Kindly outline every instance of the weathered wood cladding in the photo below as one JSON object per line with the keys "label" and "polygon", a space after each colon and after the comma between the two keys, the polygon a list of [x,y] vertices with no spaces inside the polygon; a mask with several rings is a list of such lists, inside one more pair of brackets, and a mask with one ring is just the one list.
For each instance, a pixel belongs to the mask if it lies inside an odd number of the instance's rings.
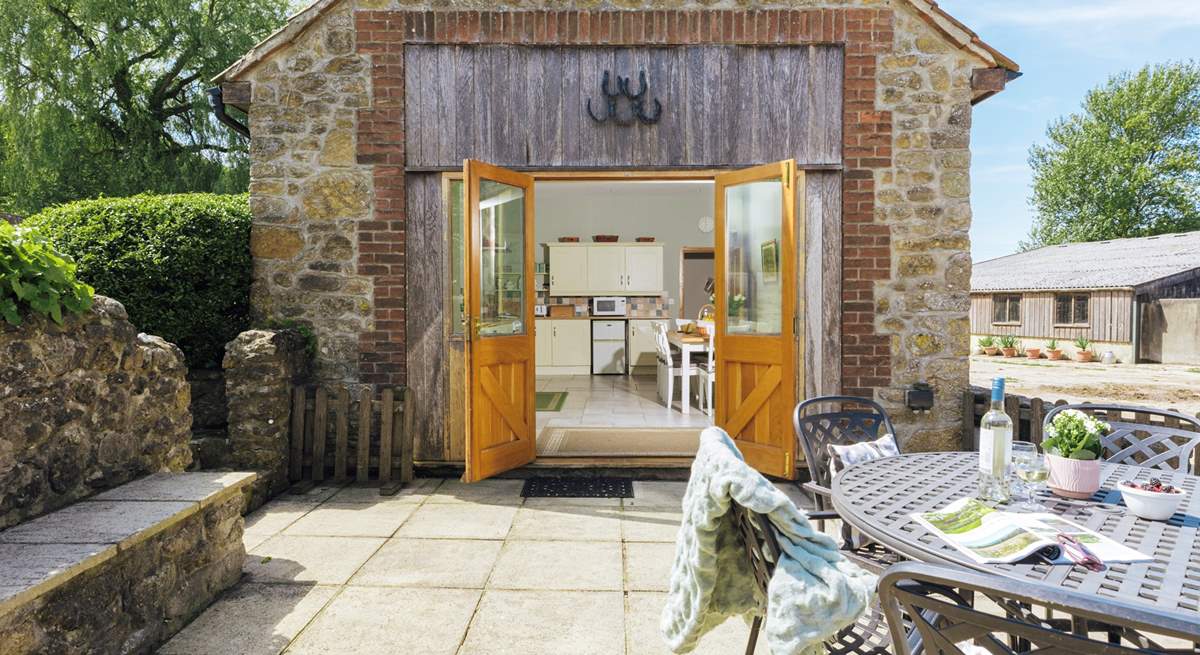
{"label": "weathered wood cladding", "polygon": [[[450,339],[448,308],[450,255],[447,234],[448,221],[440,173],[410,173],[406,175],[408,266],[407,278],[410,282],[406,330],[408,342],[408,383],[413,392],[414,460],[462,462],[464,439],[463,342]],[[796,387],[799,396],[836,392],[841,386],[841,274],[842,267],[841,232],[841,173],[836,171],[807,171],[805,179],[806,252],[798,254],[806,271],[806,288],[798,288],[797,308],[803,314],[807,379]]]}
{"label": "weathered wood cladding", "polygon": [[[468,157],[510,167],[634,168],[735,167],[793,158],[802,166],[836,166],[842,162],[843,49],[838,46],[539,47],[496,45],[409,45],[405,49],[406,164],[409,170],[456,168]],[[591,97],[594,112],[605,110],[600,81],[605,71],[632,78],[634,88],[640,71],[645,70],[648,82],[647,102],[657,98],[663,105],[661,121],[653,126],[597,124],[587,115],[586,102]]]}
{"label": "weathered wood cladding", "polygon": [[1055,292],[1027,292],[1022,295],[1019,325],[993,324],[993,294],[978,293],[972,294],[970,316],[971,332],[975,334],[1008,335],[1035,338],[1051,338],[1071,340],[1083,336],[1093,341],[1124,343],[1131,342],[1132,292],[1127,290],[1098,290],[1089,292],[1072,292],[1089,294],[1088,326],[1058,326],[1054,324]]}

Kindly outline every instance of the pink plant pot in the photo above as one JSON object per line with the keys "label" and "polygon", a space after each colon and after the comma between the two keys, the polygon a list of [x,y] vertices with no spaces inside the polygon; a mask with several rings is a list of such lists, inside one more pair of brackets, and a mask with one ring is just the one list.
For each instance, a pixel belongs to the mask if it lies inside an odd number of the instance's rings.
{"label": "pink plant pot", "polygon": [[1100,460],[1078,460],[1047,454],[1049,473],[1047,484],[1048,488],[1055,494],[1064,497],[1076,499],[1089,499],[1100,487]]}

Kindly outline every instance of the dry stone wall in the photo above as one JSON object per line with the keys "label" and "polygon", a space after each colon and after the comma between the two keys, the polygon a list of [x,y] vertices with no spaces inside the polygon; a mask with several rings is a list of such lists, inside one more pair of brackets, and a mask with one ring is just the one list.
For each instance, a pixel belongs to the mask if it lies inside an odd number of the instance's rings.
{"label": "dry stone wall", "polygon": [[192,460],[189,444],[191,422],[190,393],[182,351],[161,338],[137,333],[120,302],[97,295],[93,308],[81,316],[67,316],[61,326],[41,317],[29,316],[19,328],[0,323],[0,529],[152,472],[185,470]]}

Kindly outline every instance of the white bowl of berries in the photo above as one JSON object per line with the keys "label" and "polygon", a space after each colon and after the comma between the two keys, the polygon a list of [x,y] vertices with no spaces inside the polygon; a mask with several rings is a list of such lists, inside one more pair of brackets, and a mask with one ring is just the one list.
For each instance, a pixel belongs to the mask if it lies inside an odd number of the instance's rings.
{"label": "white bowl of berries", "polygon": [[1181,488],[1161,482],[1158,478],[1151,478],[1148,482],[1122,481],[1118,485],[1124,499],[1125,503],[1132,513],[1139,517],[1150,520],[1165,520],[1169,518],[1175,513],[1184,497],[1184,493]]}

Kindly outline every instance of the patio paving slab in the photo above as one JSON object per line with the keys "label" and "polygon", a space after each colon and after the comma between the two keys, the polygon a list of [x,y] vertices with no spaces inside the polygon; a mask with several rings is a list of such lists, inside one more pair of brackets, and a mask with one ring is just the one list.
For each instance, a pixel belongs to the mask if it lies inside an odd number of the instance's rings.
{"label": "patio paving slab", "polygon": [[625,561],[626,589],[630,591],[668,591],[671,571],[675,552],[675,545],[671,543],[626,543],[625,548]]}
{"label": "patio paving slab", "polygon": [[380,486],[370,485],[350,485],[340,489],[329,499],[334,502],[347,503],[373,503],[389,501],[413,503],[420,503],[433,491],[438,487],[442,480],[433,478],[420,478],[407,485],[392,496],[384,496],[379,493]]}
{"label": "patio paving slab", "polygon": [[488,589],[484,594],[458,655],[611,655],[624,653],[623,614],[623,594],[618,592],[505,591]]}
{"label": "patio paving slab", "polygon": [[87,499],[91,501],[186,501],[200,503],[203,508],[222,501],[232,494],[240,493],[241,486],[258,476],[254,473],[246,472],[192,472],[185,476],[181,476],[176,473],[161,473],[149,475],[132,481]]}
{"label": "patio paving slab", "polygon": [[246,556],[245,570],[254,581],[307,582],[325,584],[344,584],[379,548],[386,541],[381,538],[296,536],[276,535],[257,547]]}
{"label": "patio paving slab", "polygon": [[439,504],[450,503],[472,503],[517,505],[523,500],[520,494],[524,484],[524,480],[486,480],[469,484],[456,480],[446,480],[429,496],[426,502]]}
{"label": "patio paving slab", "polygon": [[652,507],[673,509],[677,511],[681,509],[683,496],[686,489],[686,482],[653,481],[633,481],[634,498],[625,500],[625,507],[636,507],[645,508]]}
{"label": "patio paving slab", "polygon": [[493,539],[504,539],[508,533],[518,509],[515,505],[472,504],[466,503],[432,505],[432,496],[409,518],[397,533],[396,537],[407,538]]}
{"label": "patio paving slab", "polygon": [[504,546],[488,584],[489,588],[539,590],[622,590],[622,557],[619,542],[601,542],[507,541]]}
{"label": "patio paving slab", "polygon": [[501,551],[502,541],[465,540],[393,539],[386,542],[380,550],[364,564],[360,571],[350,580],[350,585],[464,588],[483,588]]}
{"label": "patio paving slab", "polygon": [[114,544],[127,545],[135,541],[142,541],[168,528],[199,510],[198,502],[180,501],[146,502],[140,501],[99,501],[85,500],[40,517],[0,531],[0,543],[85,544]]}
{"label": "patio paving slab", "polygon": [[550,509],[560,507],[596,507],[621,508],[623,498],[577,498],[555,497],[524,498],[523,508]]}
{"label": "patio paving slab", "polygon": [[290,655],[313,654],[362,655],[374,654],[385,655],[454,655],[458,649],[481,594],[480,590],[416,589],[369,587],[346,587],[313,622],[286,652]]}
{"label": "patio paving slab", "polygon": [[244,531],[246,534],[257,533],[270,536],[280,532],[315,508],[315,504],[308,502],[299,502],[285,500],[268,503],[245,517]]}
{"label": "patio paving slab", "polygon": [[338,503],[336,497],[317,507],[282,531],[286,535],[329,536],[341,536],[390,537],[416,509],[417,504],[385,500],[374,504],[356,503]]}
{"label": "patio paving slab", "polygon": [[615,508],[570,506],[539,507],[537,508],[522,507],[517,514],[508,538],[519,540],[598,541],[617,541],[620,537],[620,509]]}
{"label": "patio paving slab", "polygon": [[[628,594],[626,615],[627,655],[670,655],[670,651],[664,642],[659,631],[661,613],[666,601],[666,593],[633,592]],[[739,618],[735,617],[728,620],[702,638],[692,653],[696,655],[727,655],[744,653],[749,634],[749,627]],[[765,636],[761,635],[754,651],[756,655],[768,655]]]}
{"label": "patio paving slab", "polygon": [[665,542],[674,543],[682,520],[682,515],[681,511],[658,508],[627,508],[622,512],[621,521],[622,539],[627,542]]}
{"label": "patio paving slab", "polygon": [[236,587],[225,594],[196,620],[173,638],[158,651],[162,655],[277,655],[287,646],[338,591],[339,587],[290,584],[245,583]]}

